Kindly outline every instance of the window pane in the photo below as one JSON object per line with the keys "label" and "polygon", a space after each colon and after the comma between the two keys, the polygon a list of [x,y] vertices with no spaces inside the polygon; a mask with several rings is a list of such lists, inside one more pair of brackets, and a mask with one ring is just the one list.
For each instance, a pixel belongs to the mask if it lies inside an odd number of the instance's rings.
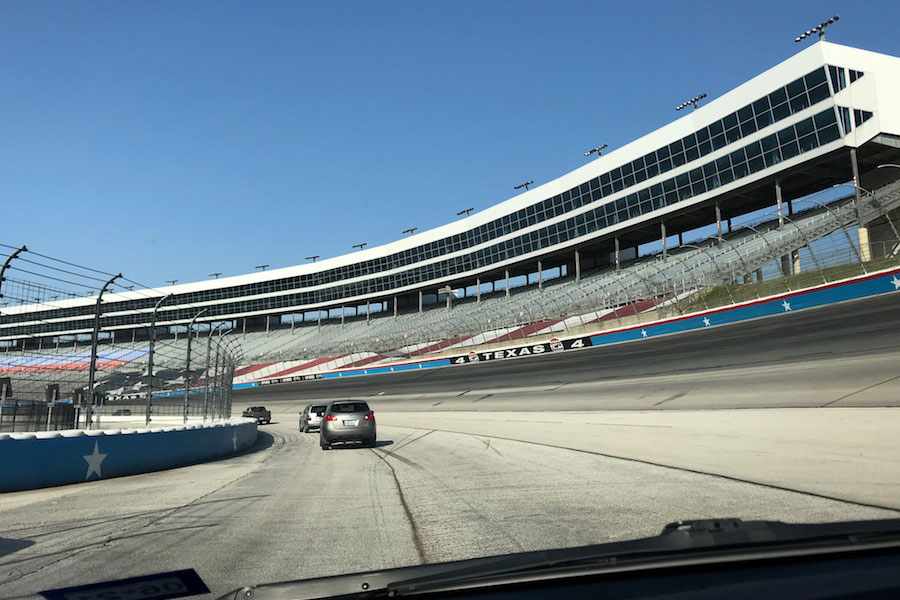
{"label": "window pane", "polygon": [[784,102],[787,100],[787,95],[784,89],[781,88],[768,95],[769,101],[771,106],[775,106]]}
{"label": "window pane", "polygon": [[791,114],[791,110],[789,105],[785,103],[773,107],[772,112],[774,121],[778,121],[785,118]]}
{"label": "window pane", "polygon": [[795,97],[805,92],[805,87],[804,83],[802,79],[798,79],[790,83],[786,86],[788,95],[791,98]]}
{"label": "window pane", "polygon": [[751,119],[751,120],[742,123],[740,128],[742,136],[746,137],[756,131],[756,126],[755,121]]}
{"label": "window pane", "polygon": [[724,128],[721,121],[717,121],[713,123],[708,127],[711,136],[715,136],[724,132]]}
{"label": "window pane", "polygon": [[724,118],[722,121],[726,130],[730,128],[735,127],[738,123],[737,116],[733,113]]}
{"label": "window pane", "polygon": [[747,105],[738,110],[737,114],[740,122],[746,121],[754,117],[753,112],[751,105]]}
{"label": "window pane", "polygon": [[820,68],[805,76],[805,80],[807,88],[810,89],[818,85],[826,82],[826,77],[825,73],[824,68]]}
{"label": "window pane", "polygon": [[808,98],[805,93],[795,97],[791,99],[790,104],[792,113],[796,113],[806,108],[810,105]]}
{"label": "window pane", "polygon": [[795,156],[799,154],[799,147],[796,141],[793,141],[781,147],[783,159],[786,160]]}
{"label": "window pane", "polygon": [[754,113],[757,116],[769,110],[770,107],[769,102],[767,97],[763,97],[752,104]]}
{"label": "window pane", "polygon": [[805,152],[814,149],[818,145],[816,138],[815,133],[802,137],[798,140],[800,147],[801,152]]}
{"label": "window pane", "polygon": [[772,114],[772,112],[767,110],[756,117],[757,129],[761,129],[773,123],[774,121]]}
{"label": "window pane", "polygon": [[836,124],[827,127],[823,129],[818,132],[819,144],[825,144],[835,140],[839,139],[840,135],[838,128]]}
{"label": "window pane", "polygon": [[815,104],[829,97],[830,96],[827,84],[823,84],[814,88],[809,91],[809,98],[811,104]]}

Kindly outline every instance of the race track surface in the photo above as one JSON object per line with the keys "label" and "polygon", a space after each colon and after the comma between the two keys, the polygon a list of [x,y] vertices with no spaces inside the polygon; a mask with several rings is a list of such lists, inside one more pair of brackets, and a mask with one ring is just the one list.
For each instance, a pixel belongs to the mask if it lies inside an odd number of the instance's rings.
{"label": "race track surface", "polygon": [[[257,445],[238,457],[184,468],[76,485],[0,495],[0,597],[30,596],[43,589],[194,567],[217,595],[244,585],[535,549],[578,545],[657,534],[667,522],[684,519],[730,517],[808,522],[900,517],[900,452],[894,438],[900,429],[900,296],[893,295],[742,324],[598,349],[414,373],[266,387],[238,394],[234,405],[265,404],[273,410],[273,424],[261,427]],[[378,417],[379,447],[320,450],[317,435],[299,433],[298,412],[315,398],[366,397]]]}

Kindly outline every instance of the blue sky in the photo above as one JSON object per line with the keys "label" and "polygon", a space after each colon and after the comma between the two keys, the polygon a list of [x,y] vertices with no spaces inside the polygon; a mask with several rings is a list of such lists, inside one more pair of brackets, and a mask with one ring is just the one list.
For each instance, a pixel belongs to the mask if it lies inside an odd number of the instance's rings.
{"label": "blue sky", "polygon": [[703,91],[715,97],[800,50],[793,37],[835,13],[842,19],[828,31],[828,40],[900,56],[899,2],[524,2],[20,2],[0,2],[0,131],[0,241],[109,271],[119,271],[150,286],[205,279],[212,271],[232,275],[253,271],[254,265],[290,266],[314,253],[326,257],[349,252],[358,241],[374,245],[394,240],[408,227],[430,228],[451,221],[462,207],[483,208],[513,195],[512,185],[531,179],[543,183],[584,163],[583,151],[605,142],[613,149],[677,118],[674,105]]}

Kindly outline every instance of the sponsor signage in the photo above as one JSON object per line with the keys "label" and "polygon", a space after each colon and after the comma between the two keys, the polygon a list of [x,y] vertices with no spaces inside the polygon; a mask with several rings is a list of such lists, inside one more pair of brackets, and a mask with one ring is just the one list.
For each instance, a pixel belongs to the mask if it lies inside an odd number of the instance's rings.
{"label": "sponsor signage", "polygon": [[278,378],[262,380],[258,382],[260,386],[266,385],[300,381],[323,379],[323,375],[319,373],[315,373],[282,378]]}
{"label": "sponsor signage", "polygon": [[493,361],[532,355],[549,354],[566,350],[583,348],[592,346],[591,337],[582,337],[571,339],[562,340],[553,337],[549,342],[495,350],[479,352],[470,351],[465,355],[451,358],[451,364],[462,364]]}

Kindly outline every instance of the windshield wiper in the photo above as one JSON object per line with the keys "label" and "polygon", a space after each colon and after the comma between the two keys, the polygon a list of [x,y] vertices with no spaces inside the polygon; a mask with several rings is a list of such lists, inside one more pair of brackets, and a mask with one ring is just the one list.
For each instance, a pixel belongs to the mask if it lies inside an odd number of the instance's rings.
{"label": "windshield wiper", "polygon": [[[568,576],[586,571],[642,563],[650,565],[677,557],[722,556],[730,553],[775,551],[789,547],[802,548],[808,551],[816,547],[854,546],[889,542],[900,545],[900,519],[810,524],[793,524],[776,521],[745,521],[735,518],[679,521],[667,524],[658,536],[581,547],[529,552],[355,574],[263,585],[231,592],[222,598],[321,598],[331,596],[374,598],[412,595],[492,584],[504,584],[521,578],[538,579],[560,574]],[[241,593],[252,589],[252,597]]]}

